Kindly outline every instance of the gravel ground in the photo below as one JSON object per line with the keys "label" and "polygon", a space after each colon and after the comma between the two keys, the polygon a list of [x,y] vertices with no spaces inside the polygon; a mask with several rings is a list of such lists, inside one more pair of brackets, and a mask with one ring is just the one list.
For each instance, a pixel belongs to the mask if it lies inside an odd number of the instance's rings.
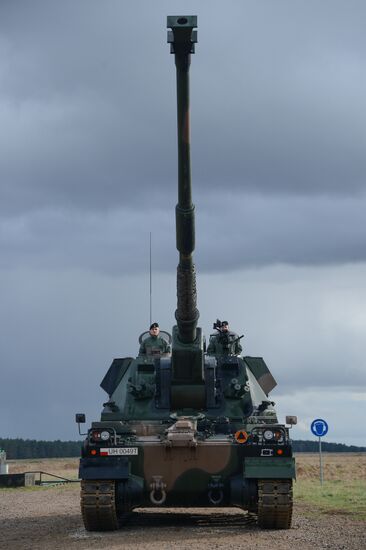
{"label": "gravel ground", "polygon": [[120,531],[108,533],[90,533],[85,531],[81,519],[79,505],[79,484],[74,484],[48,488],[5,490],[0,492],[0,549],[12,549],[63,550],[103,548],[114,549],[191,549],[203,550],[222,548],[270,549],[292,550],[298,547],[302,550],[313,549],[329,549],[360,550],[366,548],[366,523],[354,520],[343,514],[331,514],[318,516],[307,507],[296,503],[292,527],[290,530],[276,531],[261,531],[249,520],[245,513],[237,509],[168,509],[140,510],[133,513],[128,525]]}

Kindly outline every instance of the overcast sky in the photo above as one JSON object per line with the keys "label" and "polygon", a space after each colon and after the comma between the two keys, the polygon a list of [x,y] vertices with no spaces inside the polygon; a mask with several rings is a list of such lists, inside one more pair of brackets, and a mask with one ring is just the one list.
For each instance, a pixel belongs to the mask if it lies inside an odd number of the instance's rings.
{"label": "overcast sky", "polygon": [[245,333],[244,354],[264,357],[279,385],[272,393],[282,420],[286,414],[298,414],[299,424],[292,436],[311,440],[310,420],[323,416],[331,427],[325,440],[366,445],[365,431],[360,431],[358,419],[364,417],[366,401],[365,347],[366,321],[366,4],[362,1],[250,1],[238,0],[162,1],[1,1],[0,11],[0,436],[51,439],[77,439],[74,412],[86,412],[89,421],[97,419],[106,396],[98,386],[113,358],[137,354],[137,338],[149,323],[149,232],[153,231],[153,317],[169,332],[174,322],[177,252],[175,248],[174,209],[177,197],[175,61],[166,42],[166,15],[183,14],[198,14],[198,42],[191,69],[191,126],[193,195],[196,206],[196,253],[200,323],[208,336],[216,317],[227,318],[236,332]]}

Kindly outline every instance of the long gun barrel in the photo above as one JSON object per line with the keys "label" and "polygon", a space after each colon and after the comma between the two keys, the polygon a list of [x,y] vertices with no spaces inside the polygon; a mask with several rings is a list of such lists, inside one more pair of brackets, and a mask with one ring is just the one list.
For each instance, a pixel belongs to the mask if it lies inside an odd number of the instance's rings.
{"label": "long gun barrel", "polygon": [[179,340],[183,343],[193,343],[196,339],[197,323],[199,316],[199,312],[197,308],[196,275],[192,254],[195,247],[195,228],[194,205],[192,201],[191,182],[190,147],[189,85],[189,71],[192,53],[194,53],[194,45],[197,41],[197,31],[193,30],[197,25],[197,16],[168,16],[167,27],[171,29],[168,33],[168,41],[171,46],[171,51],[175,56],[177,87],[177,116],[178,138],[178,203],[176,207],[176,246],[179,253],[179,263],[177,269],[177,308],[175,314],[177,322]]}

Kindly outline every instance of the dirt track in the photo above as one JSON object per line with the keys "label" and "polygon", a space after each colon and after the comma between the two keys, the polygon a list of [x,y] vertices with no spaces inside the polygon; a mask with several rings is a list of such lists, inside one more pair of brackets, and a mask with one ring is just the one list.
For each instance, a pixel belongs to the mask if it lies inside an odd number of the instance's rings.
{"label": "dirt track", "polygon": [[[79,484],[32,490],[23,489],[0,491],[0,549],[35,549],[43,550],[104,548],[113,549],[125,548],[144,549],[195,549],[238,548],[261,549],[278,548],[288,550],[299,547],[303,550],[310,549],[328,549],[360,550],[366,548],[366,522],[356,521],[344,514],[332,514],[324,515],[312,514],[308,507],[296,503],[292,529],[284,531],[260,531],[255,524],[249,522],[245,513],[236,509],[222,510],[205,509],[173,510],[143,510],[134,512],[127,527],[118,532],[106,533],[89,533],[84,530],[81,519],[79,505]],[[53,470],[61,471],[62,462],[55,462]],[[63,463],[63,468],[73,474],[70,464]]]}

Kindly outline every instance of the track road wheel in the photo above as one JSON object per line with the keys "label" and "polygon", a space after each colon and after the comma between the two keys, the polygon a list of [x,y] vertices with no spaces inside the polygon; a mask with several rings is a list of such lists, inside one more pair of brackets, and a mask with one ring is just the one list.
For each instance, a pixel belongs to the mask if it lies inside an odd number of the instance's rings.
{"label": "track road wheel", "polygon": [[292,494],[292,479],[271,480],[258,480],[258,525],[263,528],[272,529],[289,529],[291,525],[293,501]]}
{"label": "track road wheel", "polygon": [[96,480],[90,481],[83,480],[81,483],[81,510],[85,529],[89,531],[100,531],[115,530],[119,528],[119,523],[116,505],[115,492],[115,481]]}

